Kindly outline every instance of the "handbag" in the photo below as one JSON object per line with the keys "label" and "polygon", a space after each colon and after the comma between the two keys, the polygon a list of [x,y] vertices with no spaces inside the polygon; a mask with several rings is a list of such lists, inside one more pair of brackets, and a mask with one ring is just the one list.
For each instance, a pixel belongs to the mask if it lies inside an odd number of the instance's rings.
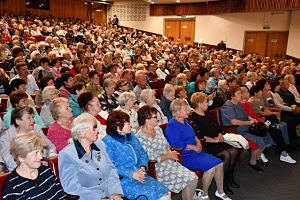
{"label": "handbag", "polygon": [[254,135],[258,136],[263,137],[267,135],[267,128],[263,122],[254,122],[249,128],[249,132]]}
{"label": "handbag", "polygon": [[272,115],[268,116],[265,116],[265,121],[269,120],[271,123],[272,124],[279,123],[279,121],[276,116],[277,115]]}

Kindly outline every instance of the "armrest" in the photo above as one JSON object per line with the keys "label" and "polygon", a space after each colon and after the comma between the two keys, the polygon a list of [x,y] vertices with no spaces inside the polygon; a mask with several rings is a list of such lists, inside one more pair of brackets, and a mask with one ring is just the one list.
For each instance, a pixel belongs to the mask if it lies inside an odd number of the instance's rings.
{"label": "armrest", "polygon": [[180,154],[178,155],[179,161],[179,163],[183,165],[182,155],[181,151],[182,153],[183,148],[171,148],[172,151],[176,151]]}
{"label": "armrest", "polygon": [[77,195],[73,195],[67,194],[67,200],[76,200],[80,198],[81,197]]}
{"label": "armrest", "polygon": [[157,177],[156,176],[156,172],[155,165],[157,162],[157,160],[149,160],[148,165],[148,169],[147,174],[152,177],[156,179]]}
{"label": "armrest", "polygon": [[202,151],[206,152],[205,151],[205,143],[206,139],[202,138],[204,139],[200,139],[201,144],[202,148]]}
{"label": "armrest", "polygon": [[228,133],[237,133],[237,127],[240,127],[237,125],[220,125],[220,126],[223,131],[223,132]]}

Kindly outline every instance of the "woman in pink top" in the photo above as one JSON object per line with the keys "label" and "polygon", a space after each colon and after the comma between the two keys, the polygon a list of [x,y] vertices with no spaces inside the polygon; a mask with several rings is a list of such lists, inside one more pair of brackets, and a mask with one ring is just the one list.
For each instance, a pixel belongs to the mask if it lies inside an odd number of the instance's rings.
{"label": "woman in pink top", "polygon": [[56,147],[57,151],[58,152],[68,145],[68,143],[72,137],[71,134],[71,123],[73,122],[74,118],[72,113],[72,109],[69,106],[68,100],[66,98],[60,97],[59,98],[55,98],[51,103],[50,110],[52,115],[55,120],[55,122],[49,127],[47,136]]}

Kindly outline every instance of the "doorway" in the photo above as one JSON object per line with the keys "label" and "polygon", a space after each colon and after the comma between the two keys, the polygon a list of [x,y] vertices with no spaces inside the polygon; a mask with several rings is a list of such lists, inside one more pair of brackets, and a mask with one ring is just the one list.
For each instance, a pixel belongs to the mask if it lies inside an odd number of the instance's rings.
{"label": "doorway", "polygon": [[166,19],[165,22],[165,28],[164,35],[170,39],[174,41],[177,41],[177,39],[181,39],[179,40],[184,44],[188,44],[193,45],[195,34],[195,19],[191,19],[177,20],[179,19],[174,20],[170,19]]}
{"label": "doorway", "polygon": [[247,54],[254,52],[258,53],[261,57],[270,57],[271,61],[273,59],[277,62],[278,62],[285,59],[288,37],[289,32],[272,32],[256,31],[254,32],[250,31],[245,33],[244,48],[244,53]]}

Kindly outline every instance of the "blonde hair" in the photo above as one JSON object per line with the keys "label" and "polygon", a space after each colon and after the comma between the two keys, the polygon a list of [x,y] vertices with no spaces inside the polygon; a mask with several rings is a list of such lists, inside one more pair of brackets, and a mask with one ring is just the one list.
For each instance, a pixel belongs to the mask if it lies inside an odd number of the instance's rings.
{"label": "blonde hair", "polygon": [[198,92],[194,93],[191,97],[191,104],[194,109],[198,108],[199,104],[199,103],[203,103],[208,100],[208,95],[204,93],[200,92]]}
{"label": "blonde hair", "polygon": [[61,107],[60,107],[62,102],[67,102],[68,104],[68,100],[66,98],[62,97],[57,97],[59,98],[56,98],[51,101],[50,110],[50,111],[52,115],[55,120],[59,119],[59,115],[61,112]]}
{"label": "blonde hair", "polygon": [[186,74],[182,73],[178,74],[176,78],[176,82],[179,83],[177,82],[182,83],[184,78],[185,80],[186,78]]}
{"label": "blonde hair", "polygon": [[47,143],[45,139],[43,137],[36,133],[19,133],[21,134],[17,134],[13,139],[10,145],[10,152],[14,160],[17,164],[18,166],[20,163],[19,158],[26,158],[27,155],[31,152],[35,150],[47,148]]}

